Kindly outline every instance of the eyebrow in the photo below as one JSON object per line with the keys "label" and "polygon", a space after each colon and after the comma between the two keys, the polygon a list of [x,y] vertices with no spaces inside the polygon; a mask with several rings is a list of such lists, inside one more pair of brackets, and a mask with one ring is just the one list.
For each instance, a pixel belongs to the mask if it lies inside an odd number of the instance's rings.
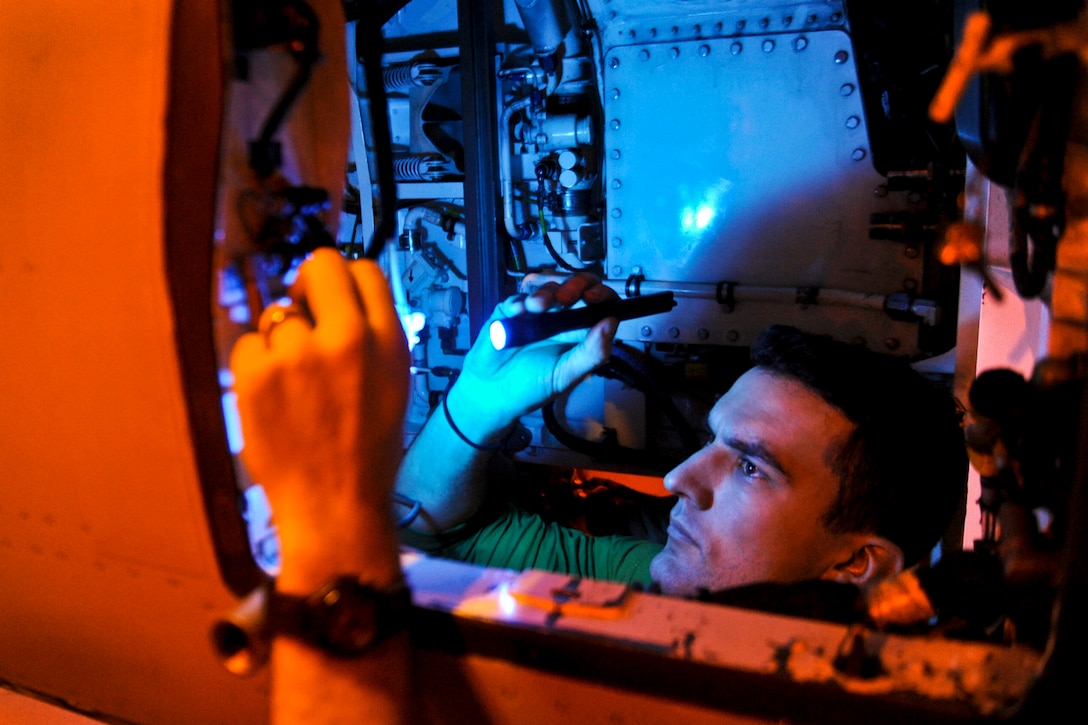
{"label": "eyebrow", "polygon": [[765,462],[784,476],[789,478],[789,474],[778,458],[772,453],[759,441],[744,440],[736,437],[724,439],[723,443],[727,446],[742,453],[743,455],[759,459]]}

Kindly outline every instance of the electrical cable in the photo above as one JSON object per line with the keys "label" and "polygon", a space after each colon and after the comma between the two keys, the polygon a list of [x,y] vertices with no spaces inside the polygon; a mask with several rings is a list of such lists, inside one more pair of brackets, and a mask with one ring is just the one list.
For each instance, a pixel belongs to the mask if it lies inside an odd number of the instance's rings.
{"label": "electrical cable", "polygon": [[[688,453],[699,448],[697,432],[684,417],[670,397],[662,392],[662,388],[654,379],[650,371],[637,360],[631,351],[617,343],[605,368],[597,373],[602,376],[616,379],[642,392],[660,405],[667,418],[674,424]],[[576,452],[592,456],[603,461],[617,461],[658,468],[671,468],[676,462],[657,452],[620,446],[613,437],[602,441],[591,441],[580,438],[562,427],[555,412],[553,400],[541,408],[546,429],[564,446]]]}
{"label": "electrical cable", "polygon": [[391,136],[388,117],[388,105],[385,92],[381,65],[384,41],[381,28],[384,23],[381,10],[390,9],[356,3],[354,7],[356,23],[355,44],[356,61],[363,67],[372,135],[371,144],[375,155],[380,201],[379,220],[370,243],[363,254],[372,261],[379,258],[386,243],[395,233],[397,202]]}

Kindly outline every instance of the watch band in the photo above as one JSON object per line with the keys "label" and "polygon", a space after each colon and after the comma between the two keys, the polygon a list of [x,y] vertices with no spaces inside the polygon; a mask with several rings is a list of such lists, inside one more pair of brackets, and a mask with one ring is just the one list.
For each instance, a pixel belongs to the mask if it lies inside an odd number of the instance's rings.
{"label": "watch band", "polygon": [[267,625],[271,634],[293,638],[311,644],[337,657],[352,657],[360,655],[391,635],[408,627],[411,604],[411,592],[404,582],[385,588],[377,588],[360,582],[357,576],[345,574],[333,577],[313,593],[302,596],[273,591],[268,605]]}

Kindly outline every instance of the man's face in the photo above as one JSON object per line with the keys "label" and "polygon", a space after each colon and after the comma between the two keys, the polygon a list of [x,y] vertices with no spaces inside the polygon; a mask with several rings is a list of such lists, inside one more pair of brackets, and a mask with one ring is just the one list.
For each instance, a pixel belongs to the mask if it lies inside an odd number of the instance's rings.
{"label": "man's face", "polygon": [[699,588],[715,590],[761,581],[788,582],[819,578],[850,554],[846,537],[830,533],[820,520],[838,493],[839,477],[830,469],[835,454],[854,426],[844,415],[798,381],[757,368],[747,371],[715,405],[707,419],[714,440],[665,476],[665,487],[680,497],[671,514],[667,544],[651,563],[651,574],[667,594],[691,595]]}

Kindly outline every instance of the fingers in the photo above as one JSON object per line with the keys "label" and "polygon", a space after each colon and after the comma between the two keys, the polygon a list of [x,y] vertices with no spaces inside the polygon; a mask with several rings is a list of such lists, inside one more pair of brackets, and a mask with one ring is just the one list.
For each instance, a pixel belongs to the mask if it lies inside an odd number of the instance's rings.
{"label": "fingers", "polygon": [[559,283],[552,282],[542,286],[525,300],[525,309],[534,312],[543,312],[557,307],[568,307],[581,300],[591,304],[619,297],[615,291],[603,284],[598,276],[588,272],[579,272]]}
{"label": "fingers", "polygon": [[298,277],[291,291],[292,298],[306,306],[316,328],[336,336],[358,334],[363,323],[365,310],[356,285],[356,280],[342,255],[333,248],[319,248],[300,266]]}

